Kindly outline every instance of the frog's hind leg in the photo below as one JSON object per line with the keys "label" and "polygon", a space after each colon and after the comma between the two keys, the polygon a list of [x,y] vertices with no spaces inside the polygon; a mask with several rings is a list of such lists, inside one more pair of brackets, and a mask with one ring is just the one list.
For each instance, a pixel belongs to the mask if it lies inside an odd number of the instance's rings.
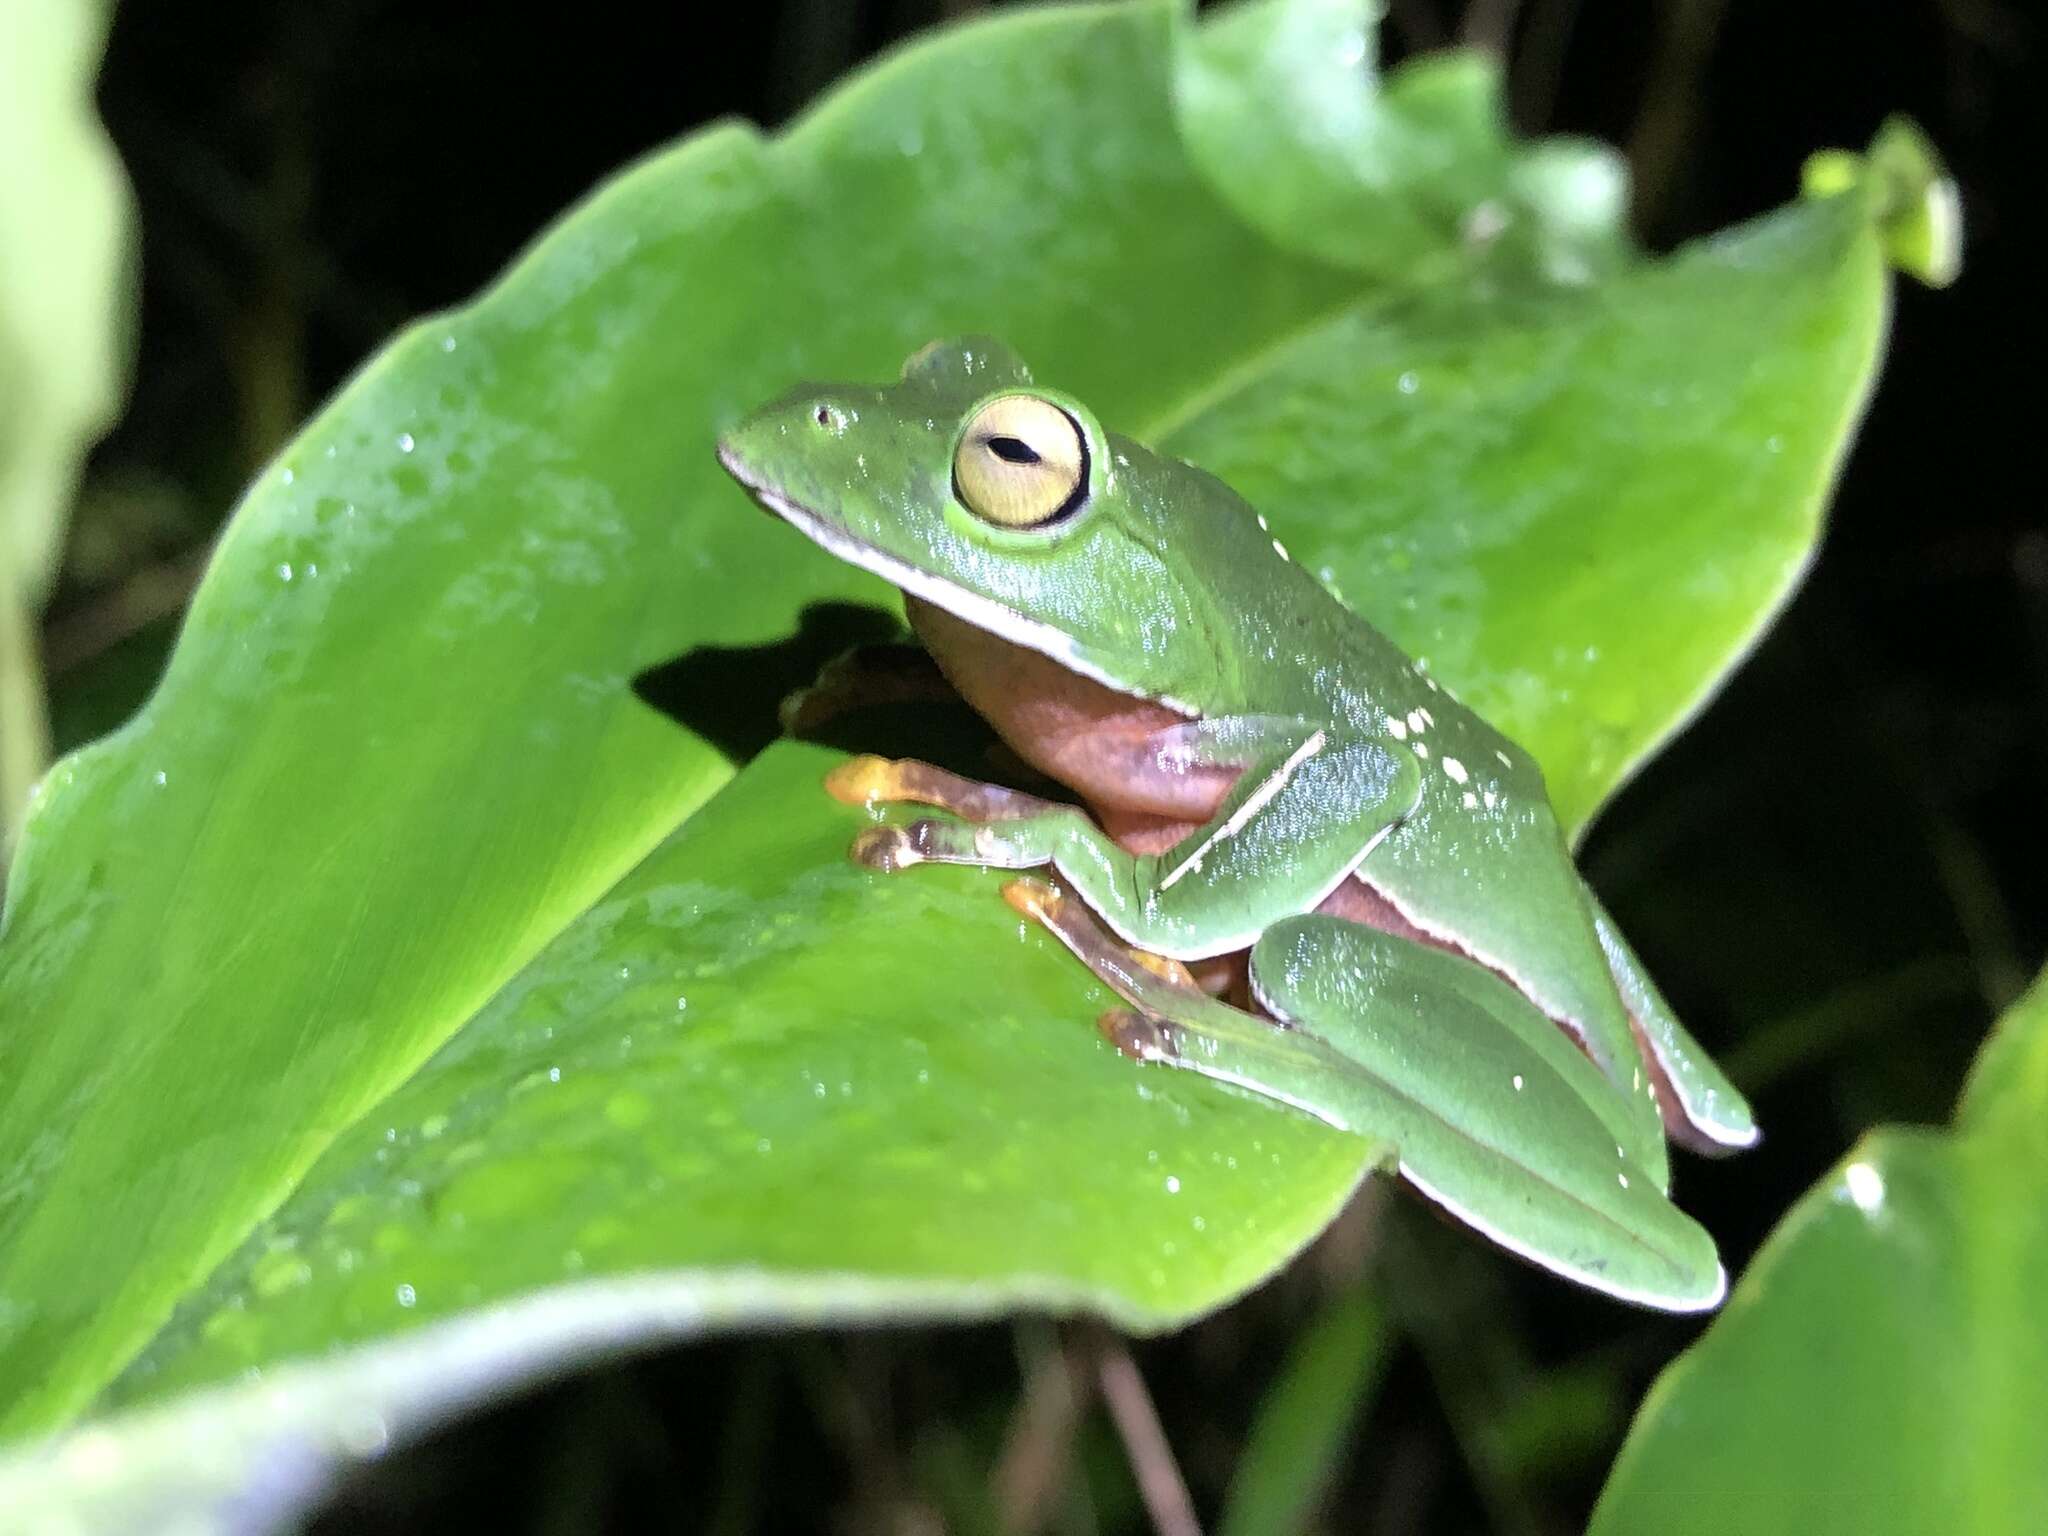
{"label": "frog's hind leg", "polygon": [[1673,1311],[1715,1306],[1726,1287],[1710,1236],[1666,1200],[1654,1179],[1623,1156],[1612,1122],[1618,1101],[1602,1075],[1544,1014],[1502,981],[1462,958],[1326,916],[1294,917],[1272,927],[1252,951],[1253,987],[1275,1021],[1254,1017],[1205,995],[1180,966],[1123,945],[1081,903],[1042,881],[1023,878],[1004,887],[1006,900],[1043,924],[1131,1007],[1105,1014],[1099,1024],[1112,1043],[1132,1057],[1197,1073],[1281,1102],[1363,1138],[1425,1196],[1502,1246],[1546,1268],[1623,1299]]}
{"label": "frog's hind leg", "polygon": [[[1199,977],[1180,961],[1133,948],[1112,933],[1085,904],[1043,880],[1029,877],[1009,881],[1001,892],[1011,907],[1045,927],[1130,1007],[1107,1011],[1097,1020],[1103,1034],[1117,1049],[1137,1060],[1195,1067],[1206,1075],[1237,1082],[1225,1063],[1239,1052],[1297,1060],[1298,1069],[1307,1074],[1335,1067],[1336,1059],[1324,1044],[1304,1037],[1291,1041],[1284,1026],[1242,1011],[1211,996]],[[1275,1071],[1270,1082],[1244,1083],[1267,1097],[1281,1099],[1330,1120],[1312,1104],[1297,1102],[1284,1091],[1284,1072]]]}
{"label": "frog's hind leg", "polygon": [[[1344,1064],[1330,1083],[1311,1086],[1334,1120],[1395,1144],[1400,1174],[1433,1202],[1512,1252],[1576,1281],[1636,1303],[1680,1312],[1715,1306],[1726,1287],[1709,1235],[1668,1201],[1655,1171],[1627,1153],[1628,1108],[1603,1074],[1549,1016],[1501,978],[1459,955],[1325,915],[1310,914],[1275,924],[1253,948],[1253,993],[1269,1013],[1322,1044]],[[1182,1063],[1207,1070],[1182,1044]]]}
{"label": "frog's hind leg", "polygon": [[1585,890],[1595,929],[1645,1059],[1652,1062],[1658,1103],[1670,1138],[1698,1152],[1720,1154],[1753,1146],[1761,1136],[1748,1104],[1679,1021],[1590,887]]}

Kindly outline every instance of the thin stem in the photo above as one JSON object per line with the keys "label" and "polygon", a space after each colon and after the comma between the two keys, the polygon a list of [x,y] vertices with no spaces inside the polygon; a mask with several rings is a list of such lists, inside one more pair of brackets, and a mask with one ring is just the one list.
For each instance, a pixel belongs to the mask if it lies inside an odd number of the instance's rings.
{"label": "thin stem", "polygon": [[32,606],[16,582],[0,579],[0,867],[4,865],[17,845],[25,822],[30,792],[49,762],[50,742],[47,707]]}
{"label": "thin stem", "polygon": [[1578,10],[1578,0],[1553,0],[1534,8],[1524,28],[1520,52],[1510,73],[1509,89],[1517,108],[1513,121],[1524,131],[1533,134],[1548,127],[1554,111]]}
{"label": "thin stem", "polygon": [[46,675],[61,680],[68,672],[124,642],[149,625],[183,611],[204,572],[210,551],[204,549],[137,570],[110,591],[77,611],[51,621],[44,630]]}
{"label": "thin stem", "polygon": [[1505,58],[1520,6],[1519,0],[1472,0],[1466,10],[1461,39],[1466,46],[1490,53],[1499,58]]}
{"label": "thin stem", "polygon": [[1919,1009],[1970,998],[1978,974],[1969,958],[1952,954],[1937,954],[1915,959],[1875,974],[1857,978],[1749,1033],[1739,1046],[1725,1054],[1724,1065],[1731,1077],[1751,1092],[1761,1092],[1820,1061],[1852,1039],[1898,1025]]}
{"label": "thin stem", "polygon": [[1096,1332],[1093,1350],[1098,1385],[1126,1451],[1156,1536],[1200,1536],[1200,1529],[1184,1479],[1166,1439],[1151,1398],[1136,1363],[1121,1340],[1104,1330]]}
{"label": "thin stem", "polygon": [[1418,53],[1441,47],[1445,41],[1445,30],[1433,7],[1424,0],[1389,0],[1388,21],[1392,29],[1409,52]]}
{"label": "thin stem", "polygon": [[1636,214],[1639,227],[1652,237],[1661,229],[1685,172],[1685,156],[1698,139],[1696,125],[1703,107],[1701,79],[1719,36],[1728,0],[1678,0],[1665,14],[1662,32],[1643,95],[1643,104],[1626,146],[1636,193]]}
{"label": "thin stem", "polygon": [[1069,1476],[1076,1434],[1092,1388],[1086,1373],[1078,1371],[1056,1338],[1040,1343],[1028,1368],[1024,1388],[991,1479],[991,1492],[1003,1530],[1015,1536],[1027,1536],[1043,1528]]}

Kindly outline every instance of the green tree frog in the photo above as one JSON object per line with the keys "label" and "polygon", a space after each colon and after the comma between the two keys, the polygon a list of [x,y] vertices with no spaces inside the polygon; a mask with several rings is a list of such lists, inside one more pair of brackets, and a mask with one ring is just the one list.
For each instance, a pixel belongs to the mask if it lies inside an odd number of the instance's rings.
{"label": "green tree frog", "polygon": [[923,348],[889,386],[809,385],[745,418],[720,439],[721,461],[761,504],[831,553],[900,587],[911,625],[947,681],[1024,761],[1076,794],[1085,808],[961,778],[925,763],[853,757],[826,786],[851,804],[912,803],[948,814],[879,821],[857,839],[854,856],[882,871],[933,861],[1050,872],[1005,886],[1011,904],[1039,921],[1124,1001],[1100,1026],[1127,1055],[1217,1078],[1368,1138],[1419,1193],[1515,1254],[1613,1296],[1672,1311],[1712,1308],[1726,1289],[1711,1237],[1669,1202],[1665,1136],[1706,1152],[1748,1146],[1757,1135],[1748,1107],[1682,1028],[1572,862],[1537,765],[1294,561],[1261,515],[1211,475],[1108,431],[1081,400],[1036,385],[1020,358],[999,342],[969,337]]}

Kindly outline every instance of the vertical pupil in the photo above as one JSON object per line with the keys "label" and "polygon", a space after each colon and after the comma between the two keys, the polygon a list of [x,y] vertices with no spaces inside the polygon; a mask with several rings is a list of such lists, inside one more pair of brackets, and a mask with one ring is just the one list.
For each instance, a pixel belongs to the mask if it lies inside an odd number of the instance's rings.
{"label": "vertical pupil", "polygon": [[986,440],[988,449],[997,457],[1007,463],[1015,465],[1035,464],[1041,462],[1041,455],[1028,444],[1017,438],[1009,436],[992,436]]}

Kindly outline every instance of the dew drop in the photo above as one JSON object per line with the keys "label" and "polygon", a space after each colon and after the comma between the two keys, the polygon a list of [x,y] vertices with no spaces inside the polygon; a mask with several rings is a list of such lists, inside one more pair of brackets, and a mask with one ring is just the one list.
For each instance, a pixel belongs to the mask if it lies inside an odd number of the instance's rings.
{"label": "dew drop", "polygon": [[1879,1170],[1868,1162],[1858,1161],[1849,1165],[1844,1172],[1845,1183],[1851,1201],[1866,1214],[1874,1213],[1882,1207],[1886,1195],[1885,1182]]}
{"label": "dew drop", "polygon": [[414,1287],[408,1283],[401,1283],[396,1287],[395,1294],[397,1302],[401,1307],[410,1308],[416,1304],[417,1297]]}
{"label": "dew drop", "polygon": [[411,432],[401,432],[396,439],[397,446],[402,453],[412,453],[416,446],[416,440]]}

